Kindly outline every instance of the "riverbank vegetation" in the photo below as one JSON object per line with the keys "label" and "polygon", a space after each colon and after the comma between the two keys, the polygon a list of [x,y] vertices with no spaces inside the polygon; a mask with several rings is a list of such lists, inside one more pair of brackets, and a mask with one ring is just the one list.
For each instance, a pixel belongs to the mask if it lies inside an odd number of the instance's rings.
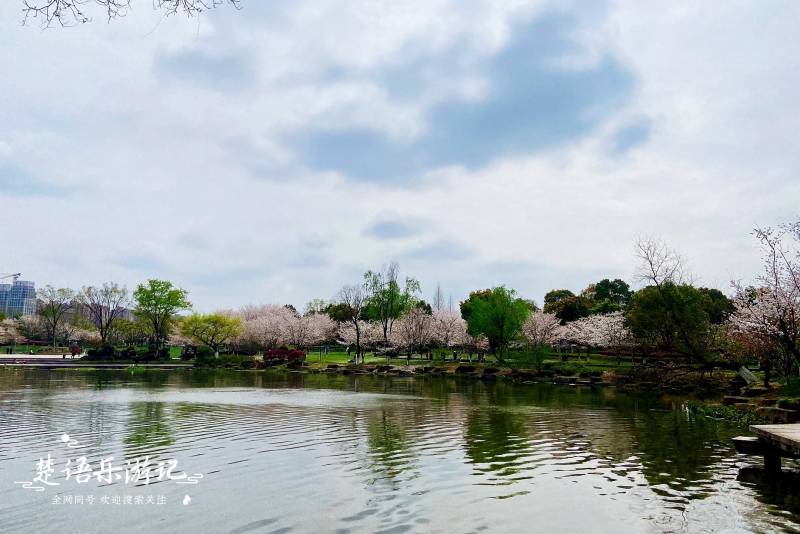
{"label": "riverbank vegetation", "polygon": [[74,289],[46,286],[39,291],[37,315],[2,320],[0,343],[23,347],[23,351],[86,351],[86,360],[146,361],[178,357],[201,364],[250,368],[284,364],[313,366],[342,365],[416,365],[432,367],[461,363],[505,369],[530,369],[533,373],[614,374],[623,380],[661,385],[722,375],[730,378],[742,364],[755,369],[765,388],[770,389],[776,379],[793,389],[800,360],[800,221],[775,228],[756,228],[753,233],[764,254],[764,269],[752,285],[734,281],[728,291],[694,285],[684,258],[658,239],[640,239],[636,244],[637,276],[632,285],[620,279],[602,279],[577,292],[561,288],[548,291],[541,305],[504,286],[474,290],[458,304],[445,298],[439,285],[429,302],[424,299],[420,282],[411,276],[401,277],[397,262],[365,273],[361,281],[344,285],[331,300],[315,299],[300,313],[293,305],[261,304],[207,314],[185,314],[193,308],[187,291],[165,280],[149,280],[130,292],[114,282]]}

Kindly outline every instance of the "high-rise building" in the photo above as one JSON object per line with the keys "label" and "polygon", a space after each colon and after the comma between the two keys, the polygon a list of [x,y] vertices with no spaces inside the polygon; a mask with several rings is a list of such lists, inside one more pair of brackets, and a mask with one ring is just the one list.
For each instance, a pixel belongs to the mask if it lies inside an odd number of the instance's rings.
{"label": "high-rise building", "polygon": [[33,315],[36,311],[36,294],[34,282],[17,280],[10,284],[5,283],[0,285],[0,309],[6,316],[11,317]]}

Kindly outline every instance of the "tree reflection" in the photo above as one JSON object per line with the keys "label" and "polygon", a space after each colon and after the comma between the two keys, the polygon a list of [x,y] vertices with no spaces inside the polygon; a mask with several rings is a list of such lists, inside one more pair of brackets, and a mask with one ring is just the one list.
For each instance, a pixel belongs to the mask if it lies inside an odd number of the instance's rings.
{"label": "tree reflection", "polygon": [[153,448],[169,446],[175,442],[174,435],[170,426],[167,422],[164,402],[136,402],[130,404],[130,418],[127,425],[126,434],[123,441],[126,446],[126,455],[134,455],[144,448]]}
{"label": "tree reflection", "polygon": [[505,409],[495,408],[488,408],[480,411],[474,410],[468,412],[465,427],[465,452],[472,462],[479,465],[481,469],[486,469],[504,475],[515,474],[519,470],[513,467],[516,461],[525,451],[528,446],[526,434],[526,415]]}
{"label": "tree reflection", "polygon": [[372,468],[386,477],[395,478],[410,467],[411,455],[407,438],[407,433],[401,418],[391,410],[385,408],[368,415],[367,426],[367,441],[370,457],[373,463]]}

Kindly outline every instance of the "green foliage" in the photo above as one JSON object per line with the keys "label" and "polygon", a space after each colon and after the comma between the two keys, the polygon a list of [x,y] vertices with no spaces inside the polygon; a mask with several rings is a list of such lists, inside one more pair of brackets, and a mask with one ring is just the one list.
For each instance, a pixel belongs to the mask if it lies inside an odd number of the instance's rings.
{"label": "green foliage", "polygon": [[462,318],[469,323],[473,313],[475,301],[476,302],[481,299],[487,299],[491,298],[492,289],[486,289],[482,290],[477,290],[470,293],[469,298],[465,301],[461,302],[459,306]]}
{"label": "green foliage", "polygon": [[589,300],[590,310],[592,314],[604,314],[624,310],[627,306],[631,298],[633,293],[627,283],[620,279],[610,280],[606,278],[588,287],[580,295]]}
{"label": "green foliage", "polygon": [[133,294],[136,305],[135,314],[149,322],[156,346],[160,346],[161,340],[167,337],[171,323],[176,313],[192,308],[188,298],[188,291],[176,287],[169,281],[165,280],[151,279],[145,284],[139,284]]}
{"label": "green foliage", "polygon": [[591,301],[583,296],[577,296],[567,289],[562,289],[558,290],[552,290],[545,295],[543,312],[552,313],[561,320],[562,324],[588,316],[591,310]]}
{"label": "green foliage", "polygon": [[98,348],[87,350],[86,360],[97,361],[113,360],[117,357],[116,351],[114,347],[110,345],[103,345]]}
{"label": "green foliage", "polygon": [[313,299],[307,303],[305,308],[304,315],[307,315],[321,313],[328,313],[329,305],[322,299],[316,298],[318,299]]}
{"label": "green foliage", "polygon": [[398,267],[397,263],[392,263],[381,272],[367,271],[364,275],[364,286],[367,290],[369,295],[363,313],[363,318],[381,323],[383,330],[384,338],[387,338],[392,322],[404,313],[418,305],[420,301],[417,296],[420,291],[420,284],[415,278],[406,277],[402,288],[398,281]]}
{"label": "green foliage", "polygon": [[523,324],[530,313],[530,308],[526,301],[517,297],[515,291],[502,286],[471,293],[468,300],[461,304],[462,315],[467,323],[468,332],[474,337],[485,336],[493,353],[500,358],[510,342],[516,339],[519,335]]}
{"label": "green foliage", "polygon": [[716,420],[722,420],[743,428],[749,428],[750,425],[758,423],[759,421],[754,411],[741,411],[734,406],[712,405],[691,402],[687,404],[689,409],[694,414]]}
{"label": "green foliage", "polygon": [[353,316],[354,312],[348,304],[344,303],[335,303],[327,306],[327,313],[331,319],[337,322],[343,322],[350,321]]}
{"label": "green foliage", "polygon": [[231,339],[241,334],[243,328],[241,322],[238,318],[219,313],[214,313],[210,314],[193,314],[183,320],[181,324],[181,332],[186,336],[204,345],[210,347],[217,355],[221,346]]}
{"label": "green foliage", "polygon": [[414,305],[413,307],[421,310],[428,315],[432,315],[433,311],[431,305],[424,300],[418,300]]}
{"label": "green foliage", "polygon": [[627,324],[634,336],[645,346],[682,354],[702,362],[707,360],[711,336],[707,297],[704,293],[690,285],[678,285],[671,282],[666,282],[658,286],[649,286],[642,289],[633,296],[626,317]]}
{"label": "green foliage", "polygon": [[549,347],[543,346],[538,346],[524,351],[514,352],[507,355],[509,362],[512,367],[533,367],[540,371],[542,370],[546,360],[551,357],[551,355]]}
{"label": "green foliage", "polygon": [[544,306],[543,311],[547,313],[554,313],[555,307],[563,299],[575,297],[575,294],[571,291],[567,289],[550,290],[544,297]]}
{"label": "green foliage", "polygon": [[705,296],[704,303],[704,307],[709,318],[710,323],[717,325],[724,323],[735,310],[734,302],[718,289],[708,288],[699,288],[698,290]]}
{"label": "green foliage", "polygon": [[800,397],[800,379],[795,378],[787,380],[785,384],[782,385],[780,392],[782,396]]}
{"label": "green foliage", "polygon": [[111,334],[111,338],[114,343],[126,345],[137,345],[145,342],[152,334],[150,324],[143,318],[138,316],[131,320],[121,318],[116,320]]}

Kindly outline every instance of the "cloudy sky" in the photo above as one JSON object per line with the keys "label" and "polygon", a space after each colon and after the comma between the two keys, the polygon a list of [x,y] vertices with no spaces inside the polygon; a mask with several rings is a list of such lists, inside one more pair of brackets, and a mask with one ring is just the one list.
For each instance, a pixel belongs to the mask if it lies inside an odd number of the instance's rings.
{"label": "cloudy sky", "polygon": [[92,23],[43,31],[35,21],[20,26],[22,0],[0,2],[0,221],[2,228],[1,272],[20,272],[40,285],[78,286],[113,280],[132,286],[149,277],[168,278],[188,289],[198,310],[265,302],[302,304],[314,297],[330,298],[342,284],[357,282],[363,271],[397,259],[402,273],[419,277],[428,299],[438,283],[457,300],[474,288],[506,284],[538,302],[551,287],[579,290],[602,277],[633,277],[633,246],[637,235],[656,234],[686,255],[697,282],[726,289],[731,278],[749,279],[759,270],[759,254],[748,232],[753,225],[782,223],[800,215],[800,2],[539,2],[488,0],[293,1],[242,0],[242,9],[221,8],[195,19],[160,16],[147,0],[135,0],[128,17],[107,23],[98,10]]}

